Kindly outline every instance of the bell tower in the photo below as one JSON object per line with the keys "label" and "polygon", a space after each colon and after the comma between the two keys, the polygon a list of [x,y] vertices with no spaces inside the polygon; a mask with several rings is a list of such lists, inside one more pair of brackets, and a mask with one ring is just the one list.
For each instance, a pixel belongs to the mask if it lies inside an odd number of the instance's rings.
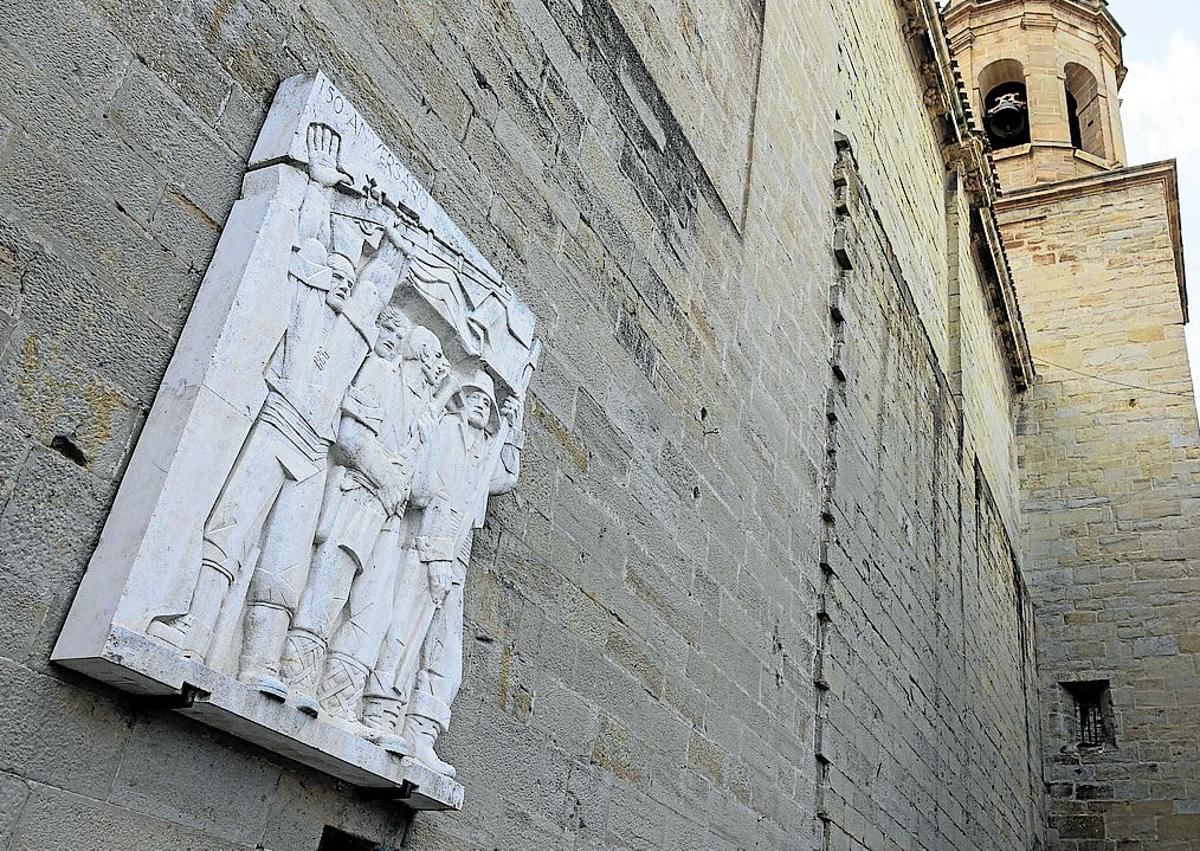
{"label": "bell tower", "polygon": [[981,132],[987,134],[1002,192],[993,205],[1005,247],[1037,376],[1018,401],[1016,443],[1021,486],[1022,566],[1034,605],[1049,851],[1101,848],[1200,849],[1200,814],[1196,814],[1195,707],[1200,707],[1200,639],[1194,577],[1200,572],[1200,541],[1193,514],[1200,492],[1200,433],[1184,336],[1187,302],[1176,162],[1128,165],[1119,112],[1123,33],[1103,0],[954,0],[944,11],[946,29]]}
{"label": "bell tower", "polygon": [[1007,192],[1125,166],[1126,153],[1119,112],[1118,91],[1124,79],[1122,40],[1124,33],[1107,8],[1107,0],[952,0],[944,15],[952,49],[970,93],[976,119],[990,141],[1002,189]]}

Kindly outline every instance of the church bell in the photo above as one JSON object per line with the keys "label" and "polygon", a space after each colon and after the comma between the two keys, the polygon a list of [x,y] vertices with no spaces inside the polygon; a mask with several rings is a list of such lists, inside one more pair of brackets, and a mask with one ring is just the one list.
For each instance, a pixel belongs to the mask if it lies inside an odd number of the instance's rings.
{"label": "church bell", "polygon": [[990,134],[996,139],[1003,141],[1013,140],[1024,133],[1028,125],[1028,104],[1017,91],[999,96],[986,114],[987,127]]}

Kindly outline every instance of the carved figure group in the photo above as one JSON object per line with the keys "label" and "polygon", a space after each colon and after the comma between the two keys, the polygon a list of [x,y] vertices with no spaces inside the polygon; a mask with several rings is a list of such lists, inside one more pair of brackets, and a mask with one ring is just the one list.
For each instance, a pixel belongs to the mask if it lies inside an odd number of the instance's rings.
{"label": "carved figure group", "polygon": [[[462,677],[463,590],[474,530],[482,525],[489,496],[513,489],[519,472],[525,387],[506,386],[502,404],[493,378],[463,336],[470,325],[469,298],[444,307],[457,270],[453,258],[431,255],[430,240],[404,209],[391,205],[368,183],[357,189],[339,161],[340,136],[324,123],[307,127],[308,179],[287,274],[291,296],[287,328],[264,377],[267,395],[203,527],[199,572],[186,609],[156,617],[148,633],[201,663],[236,658],[236,676],[264,693],[452,776],[455,770],[437,756],[433,746],[447,727]],[[466,357],[452,367],[437,333],[402,310],[393,298],[408,289],[433,305]]]}

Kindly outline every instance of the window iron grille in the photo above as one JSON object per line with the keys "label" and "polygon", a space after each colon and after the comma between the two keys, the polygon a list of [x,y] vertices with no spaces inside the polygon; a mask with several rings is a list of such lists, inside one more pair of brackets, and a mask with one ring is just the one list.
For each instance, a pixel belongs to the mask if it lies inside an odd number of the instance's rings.
{"label": "window iron grille", "polygon": [[1098,748],[1108,744],[1115,744],[1113,730],[1109,681],[1066,682],[1061,684],[1071,697],[1074,703],[1077,726],[1078,746],[1082,748]]}
{"label": "window iron grille", "polygon": [[1080,728],[1080,746],[1089,747],[1098,747],[1104,744],[1107,738],[1105,725],[1100,701],[1088,698],[1082,699],[1077,699]]}

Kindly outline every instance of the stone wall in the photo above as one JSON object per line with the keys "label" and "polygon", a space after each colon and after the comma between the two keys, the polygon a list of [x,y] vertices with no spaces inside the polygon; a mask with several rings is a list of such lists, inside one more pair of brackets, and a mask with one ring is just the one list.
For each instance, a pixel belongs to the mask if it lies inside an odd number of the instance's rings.
{"label": "stone wall", "polygon": [[950,265],[946,261],[947,218],[944,197],[946,176],[938,139],[930,130],[930,117],[923,100],[924,91],[906,43],[896,35],[895,0],[867,0],[861,3],[834,4],[842,35],[838,45],[839,127],[854,143],[856,156],[865,181],[872,186],[882,222],[895,241],[894,249],[898,264],[911,283],[915,304],[938,359],[944,361],[951,357],[948,330],[948,278]]}
{"label": "stone wall", "polygon": [[[847,147],[838,170],[845,205],[838,229],[848,237],[838,296],[842,342],[830,395],[823,590],[819,618],[817,745],[823,773],[821,801],[831,847],[887,847],[922,841],[928,848],[1039,848],[1042,825],[1032,611],[1005,513],[973,448],[992,435],[963,434],[967,421],[937,359],[909,287]],[[985,384],[969,388],[975,396],[991,388]],[[977,279],[967,279],[967,290],[979,288]]]}
{"label": "stone wall", "polygon": [[[902,847],[916,836],[929,848],[1037,847],[1038,786],[1030,780],[1028,609],[1010,544],[1014,497],[1008,381],[969,239],[950,240],[944,170],[891,0],[800,13],[777,3],[682,4],[657,16],[669,39],[639,28],[636,4],[558,0],[436,2],[17,0],[0,8],[0,430],[0,584],[0,839],[14,848],[316,849],[326,824],[384,845],[420,848],[731,848]],[[409,817],[403,809],[52,666],[47,659],[212,250],[272,93],[281,79],[319,66],[334,78],[538,315],[545,349],[533,388],[520,488],[494,500],[467,578],[467,677],[444,748],[468,791],[463,813]],[[860,157],[853,204],[835,216],[835,132],[843,131]],[[852,216],[842,329],[829,318],[839,276],[833,228]],[[693,139],[726,123],[750,139]],[[695,109],[715,98],[728,119]],[[743,179],[725,172],[744,157]]]}
{"label": "stone wall", "polygon": [[[1015,195],[1001,204],[1001,218],[1041,379],[1021,402],[1018,426],[1027,575],[1037,607],[1051,834],[1058,848],[1200,849],[1200,804],[1196,801],[1197,715],[1200,710],[1197,631],[1200,537],[1193,518],[1200,479],[1200,440],[1183,333],[1178,274],[1166,193],[1172,172],[1160,165]],[[1108,681],[1111,687],[1111,744],[1081,749],[1079,720],[1073,698],[1061,683]]]}

